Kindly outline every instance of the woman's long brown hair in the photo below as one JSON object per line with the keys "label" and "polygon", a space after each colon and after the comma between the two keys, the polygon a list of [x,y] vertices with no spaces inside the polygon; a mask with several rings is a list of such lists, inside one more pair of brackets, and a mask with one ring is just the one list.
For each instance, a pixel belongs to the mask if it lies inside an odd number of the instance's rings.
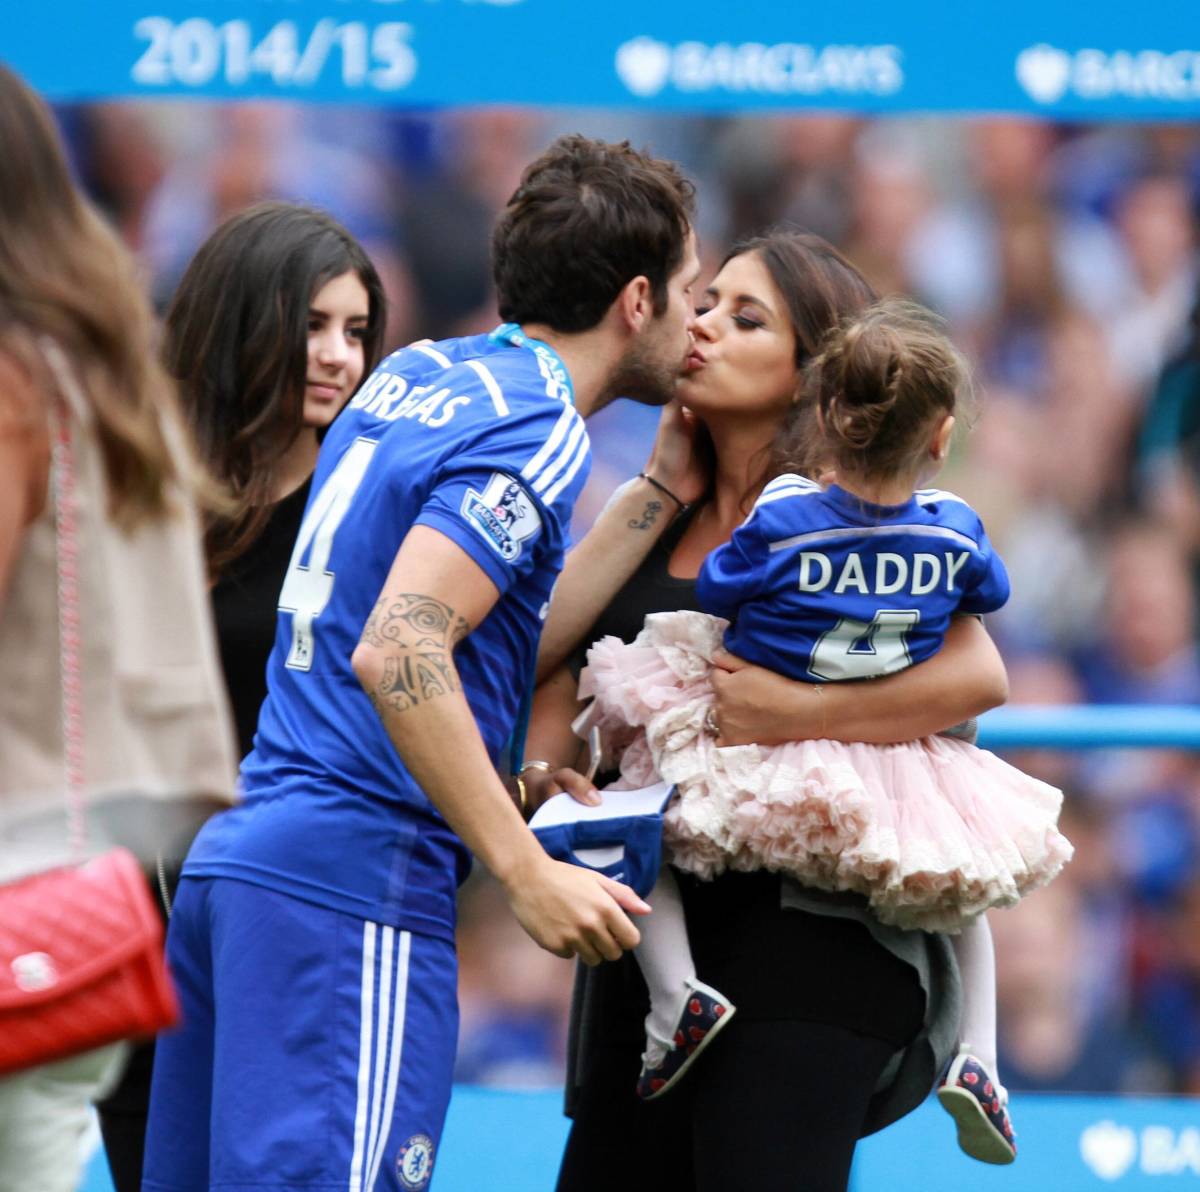
{"label": "woman's long brown hair", "polygon": [[[743,507],[749,510],[764,483],[786,471],[812,476],[821,470],[820,441],[816,419],[816,403],[801,389],[804,366],[819,351],[827,334],[845,319],[878,299],[868,280],[831,244],[818,235],[788,228],[778,228],[761,235],[740,240],[729,249],[721,263],[722,267],[736,257],[753,253],[762,262],[784,302],[794,341],[794,359],[799,379],[797,395],[772,443],[762,452],[758,472],[742,499]],[[711,438],[702,425],[696,448],[711,471],[715,461]]]}
{"label": "woman's long brown hair", "polygon": [[92,409],[108,482],[111,517],[124,529],[167,512],[169,482],[178,481],[202,489],[199,474],[182,476],[164,433],[163,420],[173,414],[173,387],[156,356],[153,316],[130,254],[74,185],[51,113],[37,95],[10,70],[0,64],[0,342],[17,356],[31,357],[31,341],[43,335],[51,337],[70,357]]}

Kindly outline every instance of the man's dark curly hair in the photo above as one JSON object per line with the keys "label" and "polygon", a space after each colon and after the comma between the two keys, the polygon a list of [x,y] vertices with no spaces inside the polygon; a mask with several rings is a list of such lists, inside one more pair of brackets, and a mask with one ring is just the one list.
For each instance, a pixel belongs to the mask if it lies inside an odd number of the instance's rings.
{"label": "man's dark curly hair", "polygon": [[645,275],[651,284],[655,313],[662,314],[667,305],[667,281],[681,263],[694,209],[694,188],[674,164],[633,149],[628,142],[613,145],[574,134],[559,138],[525,170],[520,184],[499,217],[492,236],[493,273],[501,318],[518,323],[543,323],[560,332],[579,332],[597,326],[623,287],[636,277]]}

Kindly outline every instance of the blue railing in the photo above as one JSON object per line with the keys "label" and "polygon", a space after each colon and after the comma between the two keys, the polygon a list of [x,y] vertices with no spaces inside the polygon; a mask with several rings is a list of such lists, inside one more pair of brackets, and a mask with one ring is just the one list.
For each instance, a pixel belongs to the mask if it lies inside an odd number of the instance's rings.
{"label": "blue railing", "polygon": [[1187,706],[1117,705],[1053,706],[1012,705],[988,713],[979,720],[979,745],[998,750],[1030,747],[1072,750],[1126,747],[1200,749],[1200,708]]}

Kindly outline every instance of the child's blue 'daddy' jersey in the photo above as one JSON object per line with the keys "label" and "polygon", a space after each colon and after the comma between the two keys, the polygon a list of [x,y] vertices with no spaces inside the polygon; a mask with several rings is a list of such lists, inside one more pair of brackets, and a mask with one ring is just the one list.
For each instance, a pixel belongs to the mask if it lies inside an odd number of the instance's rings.
{"label": "child's blue 'daddy' jersey", "polygon": [[791,474],[778,477],[764,489],[750,516],[726,544],[706,558],[696,589],[702,609],[732,621],[724,642],[732,653],[798,680],[817,682],[869,678],[892,673],[931,656],[940,648],[953,613],[987,613],[1004,605],[1010,590],[1006,570],[989,543],[978,515],[961,499],[941,490],[922,490],[901,506],[873,506],[834,485],[826,488]]}
{"label": "child's blue 'daddy' jersey", "polygon": [[563,558],[572,508],[588,474],[590,445],[564,366],[551,350],[508,324],[487,336],[413,345],[385,359],[333,424],[321,449],[311,494],[280,597],[276,641],[268,666],[268,697],[261,711],[254,749],[241,766],[244,803],[207,824],[191,850],[185,873],[238,878],[380,923],[449,938],[453,930],[456,887],[469,870],[469,855],[404,767],[351,666],[351,656],[402,542],[415,524],[430,527],[457,543],[493,581],[502,595],[490,613],[454,651],[463,689],[494,762],[510,737],[524,690],[531,681],[542,617]]}

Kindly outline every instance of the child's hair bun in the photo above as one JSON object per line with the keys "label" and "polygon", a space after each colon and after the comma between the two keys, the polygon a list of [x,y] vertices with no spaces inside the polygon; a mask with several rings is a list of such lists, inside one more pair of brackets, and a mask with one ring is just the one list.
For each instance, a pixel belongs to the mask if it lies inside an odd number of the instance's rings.
{"label": "child's hair bun", "polygon": [[815,401],[822,419],[827,447],[841,466],[865,474],[879,474],[904,467],[921,445],[921,437],[935,415],[954,414],[960,391],[968,385],[968,370],[961,356],[945,336],[936,317],[923,306],[892,297],[872,305],[831,332],[806,372],[806,390]]}

